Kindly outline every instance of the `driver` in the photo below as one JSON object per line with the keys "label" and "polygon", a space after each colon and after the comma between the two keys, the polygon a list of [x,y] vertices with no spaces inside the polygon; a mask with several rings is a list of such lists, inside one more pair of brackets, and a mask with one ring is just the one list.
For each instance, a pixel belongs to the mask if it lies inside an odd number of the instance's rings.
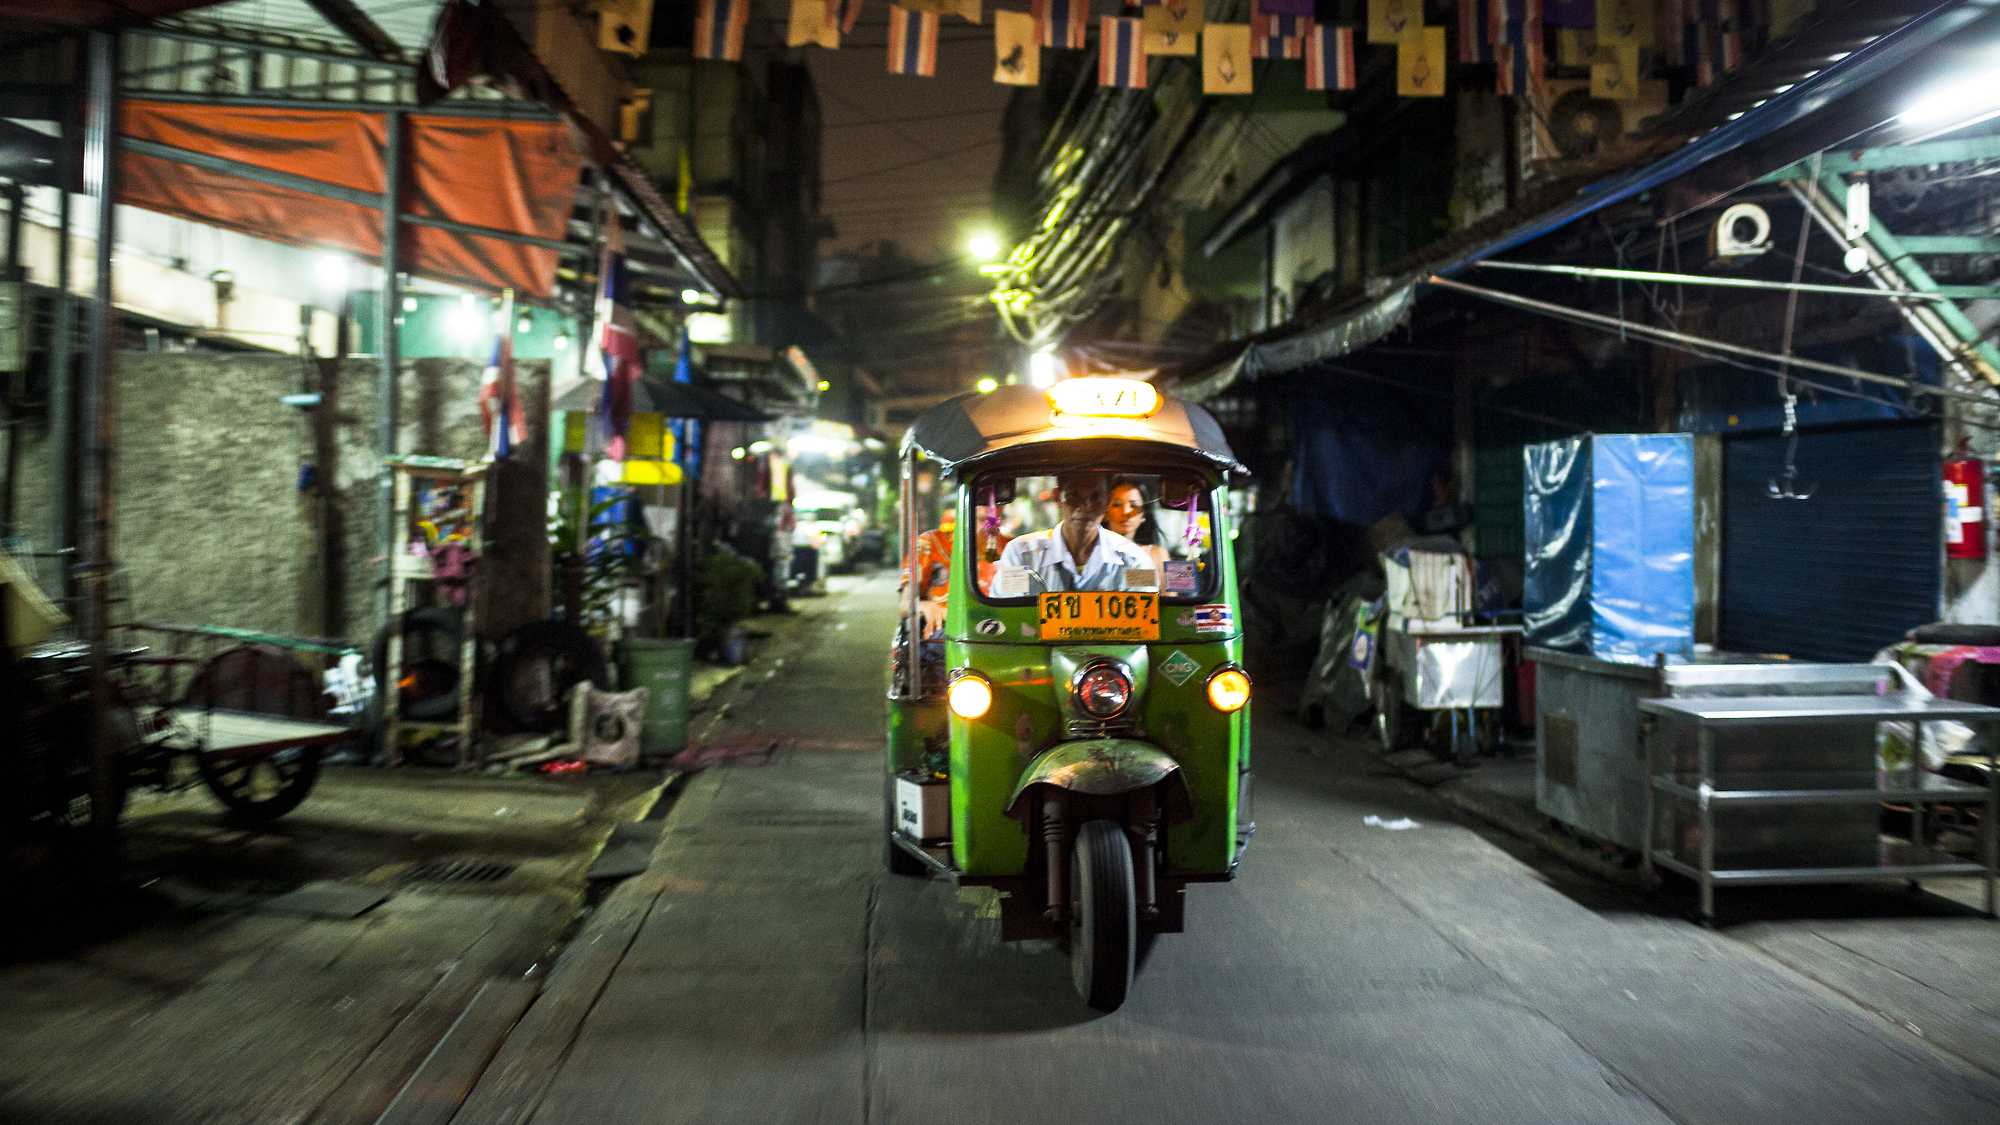
{"label": "driver", "polygon": [[1003,575],[1011,568],[1027,570],[1030,594],[1067,591],[1118,591],[1127,589],[1128,570],[1153,571],[1154,563],[1146,549],[1100,523],[1106,511],[1108,489],[1101,473],[1071,472],[1058,477],[1059,523],[1053,528],[1024,535],[1009,543],[998,564]]}

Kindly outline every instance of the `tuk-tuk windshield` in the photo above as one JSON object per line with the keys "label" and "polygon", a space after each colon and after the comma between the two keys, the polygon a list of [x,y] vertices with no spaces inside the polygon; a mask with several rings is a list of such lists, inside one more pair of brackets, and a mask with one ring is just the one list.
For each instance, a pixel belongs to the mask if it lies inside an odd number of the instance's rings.
{"label": "tuk-tuk windshield", "polygon": [[990,602],[1020,601],[1043,593],[1070,590],[1158,592],[1165,601],[1198,601],[1210,598],[1215,582],[1212,494],[1207,484],[1194,474],[1135,474],[1095,470],[1056,475],[1006,472],[985,473],[969,483],[973,505],[973,557],[981,597]]}

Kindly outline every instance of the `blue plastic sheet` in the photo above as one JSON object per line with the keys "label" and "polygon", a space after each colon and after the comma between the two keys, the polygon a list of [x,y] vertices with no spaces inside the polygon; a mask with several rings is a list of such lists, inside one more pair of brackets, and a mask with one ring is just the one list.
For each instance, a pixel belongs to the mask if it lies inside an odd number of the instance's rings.
{"label": "blue plastic sheet", "polygon": [[1689,434],[1596,435],[1524,447],[1525,625],[1530,643],[1625,662],[1650,662],[1657,654],[1680,660],[1693,654],[1693,448]]}

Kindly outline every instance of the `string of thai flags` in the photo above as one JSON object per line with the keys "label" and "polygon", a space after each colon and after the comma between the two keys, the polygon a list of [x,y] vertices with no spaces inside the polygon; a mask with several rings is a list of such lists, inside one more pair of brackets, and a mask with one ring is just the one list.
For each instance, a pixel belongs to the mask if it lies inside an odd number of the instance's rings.
{"label": "string of thai flags", "polygon": [[[1116,88],[1145,88],[1149,55],[1193,55],[1196,41],[1204,54],[1204,89],[1211,93],[1250,93],[1248,60],[1303,60],[1308,90],[1353,90],[1357,27],[1315,22],[1310,0],[1253,0],[1249,25],[1205,24],[1199,0],[1138,0],[1145,17],[1121,16],[1098,19],[1099,84]],[[1573,27],[1569,13],[1589,0],[1458,0],[1456,62],[1494,66],[1497,93],[1518,96],[1542,93],[1548,68],[1546,22]],[[1663,56],[1692,70],[1699,85],[1712,85],[1741,62],[1743,31],[1769,24],[1769,0],[1660,0]],[[1030,0],[1028,13],[995,10],[996,82],[1028,86],[1038,80],[1040,49],[1089,49],[1090,0]],[[903,0],[889,5],[887,70],[900,76],[935,77],[941,17],[954,14],[981,23],[981,0]],[[693,44],[696,58],[741,61],[751,0],[698,0]],[[832,47],[855,26],[864,0],[792,0],[790,41]]]}

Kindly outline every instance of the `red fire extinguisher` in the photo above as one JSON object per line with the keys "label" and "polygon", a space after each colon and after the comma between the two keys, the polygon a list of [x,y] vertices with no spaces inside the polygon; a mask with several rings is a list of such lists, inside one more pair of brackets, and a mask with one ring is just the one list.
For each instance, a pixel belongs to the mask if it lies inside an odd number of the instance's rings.
{"label": "red fire extinguisher", "polygon": [[1943,479],[1945,494],[1945,529],[1947,557],[1958,559],[1983,559],[1987,556],[1985,506],[1985,477],[1983,461],[1969,454],[1965,443],[1961,442],[1956,456],[1943,461]]}

